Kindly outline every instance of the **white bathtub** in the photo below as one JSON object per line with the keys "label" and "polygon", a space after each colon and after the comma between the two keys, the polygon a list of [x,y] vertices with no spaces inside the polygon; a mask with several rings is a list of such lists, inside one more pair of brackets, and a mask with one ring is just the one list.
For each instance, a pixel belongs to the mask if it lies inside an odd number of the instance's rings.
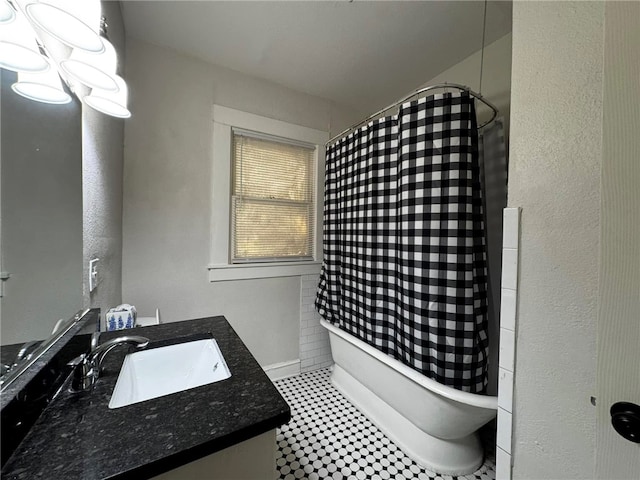
{"label": "white bathtub", "polygon": [[321,324],[328,330],[333,358],[335,363],[331,377],[332,383],[409,456],[424,467],[442,474],[459,475],[472,473],[483,464],[483,449],[476,430],[497,416],[497,397],[473,394],[453,389],[427,378],[410,368],[322,319]]}

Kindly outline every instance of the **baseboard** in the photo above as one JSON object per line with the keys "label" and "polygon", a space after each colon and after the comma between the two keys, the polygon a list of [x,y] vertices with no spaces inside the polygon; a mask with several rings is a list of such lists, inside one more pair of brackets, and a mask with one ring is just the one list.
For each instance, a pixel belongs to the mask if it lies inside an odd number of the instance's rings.
{"label": "baseboard", "polygon": [[288,361],[265,366],[264,365],[263,369],[267,375],[271,380],[275,380],[301,374],[300,359]]}

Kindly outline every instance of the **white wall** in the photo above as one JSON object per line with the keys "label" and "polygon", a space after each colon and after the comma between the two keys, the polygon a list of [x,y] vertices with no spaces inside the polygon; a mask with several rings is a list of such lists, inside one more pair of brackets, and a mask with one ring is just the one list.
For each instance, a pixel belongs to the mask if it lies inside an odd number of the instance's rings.
{"label": "white wall", "polygon": [[[609,409],[613,403],[621,401],[640,403],[640,318],[640,196],[640,71],[640,2],[607,2],[605,9],[604,94],[601,212],[598,336],[597,407],[598,412],[596,442],[597,446],[596,478],[624,479],[637,478],[640,474],[640,446],[623,439],[612,427]],[[630,101],[629,94],[636,96]]]}
{"label": "white wall", "polygon": [[[83,159],[82,166],[83,188],[83,279],[84,304],[86,307],[101,308],[103,318],[108,309],[121,303],[122,285],[122,188],[124,136],[124,121],[98,112],[85,105],[82,112],[82,127]],[[103,15],[107,17],[109,38],[119,56],[118,74],[123,74],[125,48],[124,28],[119,2],[103,2]],[[94,292],[89,292],[88,269],[89,260],[98,258],[98,284]]]}
{"label": "white wall", "polygon": [[127,81],[130,87],[130,106],[134,116],[125,123],[125,141],[123,241],[123,300],[136,305],[141,316],[150,314],[159,307],[164,321],[175,321],[223,313],[263,366],[299,358],[300,305],[300,277],[232,281],[208,283],[207,266],[210,260],[210,205],[212,172],[211,167],[212,105],[217,104],[292,123],[336,133],[358,120],[361,115],[341,108],[323,99],[304,94],[133,39],[127,39]]}
{"label": "white wall", "polygon": [[521,225],[518,318],[515,368],[513,478],[594,478],[595,421],[596,410],[590,403],[590,396],[594,394],[596,363],[596,336],[600,203],[600,172],[602,153],[602,121],[604,4],[600,2],[515,2],[513,8],[513,43],[509,206],[522,207]]}
{"label": "white wall", "polygon": [[[509,133],[511,81],[511,64],[512,34],[510,33],[490,44],[486,45],[484,51],[482,79],[482,88],[480,92],[480,70],[482,54],[480,50],[423,84],[425,86],[446,82],[466,85],[476,92],[481,94],[498,108],[500,116],[504,118],[506,139]],[[478,116],[487,114],[483,107],[478,103]]]}

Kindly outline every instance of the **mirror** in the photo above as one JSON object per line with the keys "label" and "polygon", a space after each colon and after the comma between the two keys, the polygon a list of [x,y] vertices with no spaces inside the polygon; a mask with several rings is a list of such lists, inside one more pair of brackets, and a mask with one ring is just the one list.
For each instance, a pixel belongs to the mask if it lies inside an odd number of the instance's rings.
{"label": "mirror", "polygon": [[[122,228],[122,179],[124,136],[124,121],[83,107],[79,99],[90,93],[87,87],[76,83],[70,104],[54,105],[29,100],[14,93],[11,87],[17,80],[17,73],[1,68],[0,94],[1,162],[0,181],[0,344],[12,348],[2,348],[4,363],[11,362],[25,342],[50,338],[55,325],[70,318],[81,308],[89,305],[103,311],[121,303]],[[102,11],[110,40],[121,59],[124,52],[124,26],[119,2],[102,2]],[[90,293],[88,283],[88,266],[91,259],[99,259],[98,287]],[[45,51],[61,53],[66,48],[52,36],[42,36]],[[86,331],[94,330],[96,325],[90,321]]]}
{"label": "mirror", "polygon": [[[90,319],[89,313],[92,311],[87,309],[77,313],[72,317],[65,321],[58,322],[51,336],[45,340],[36,344],[31,352],[25,348],[28,344],[21,350],[25,352],[24,357],[16,364],[6,372],[3,367],[3,373],[0,377],[0,393],[5,394],[16,383],[21,383],[20,388],[25,387],[25,381],[20,377],[46,353],[52,349],[62,339],[66,336],[66,341],[80,330]],[[6,398],[2,400],[4,406]],[[62,341],[58,348],[63,346]],[[16,382],[19,378],[22,382]]]}
{"label": "mirror", "polygon": [[14,72],[2,69],[1,86],[1,135],[0,246],[2,252],[0,290],[0,324],[1,344],[6,345],[50,338],[56,321],[72,317],[83,304],[82,280],[83,268],[82,126],[81,105],[77,98],[67,105],[52,105],[32,101],[15,94],[10,88],[18,76]]}

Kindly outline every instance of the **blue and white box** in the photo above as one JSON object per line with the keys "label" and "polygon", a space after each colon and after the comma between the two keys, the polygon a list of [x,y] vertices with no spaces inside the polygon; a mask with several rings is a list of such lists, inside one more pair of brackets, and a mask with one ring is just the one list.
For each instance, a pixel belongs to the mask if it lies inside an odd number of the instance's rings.
{"label": "blue and white box", "polygon": [[106,314],[105,319],[105,331],[112,331],[133,328],[136,323],[137,312],[134,306],[127,304],[122,304],[109,310]]}

